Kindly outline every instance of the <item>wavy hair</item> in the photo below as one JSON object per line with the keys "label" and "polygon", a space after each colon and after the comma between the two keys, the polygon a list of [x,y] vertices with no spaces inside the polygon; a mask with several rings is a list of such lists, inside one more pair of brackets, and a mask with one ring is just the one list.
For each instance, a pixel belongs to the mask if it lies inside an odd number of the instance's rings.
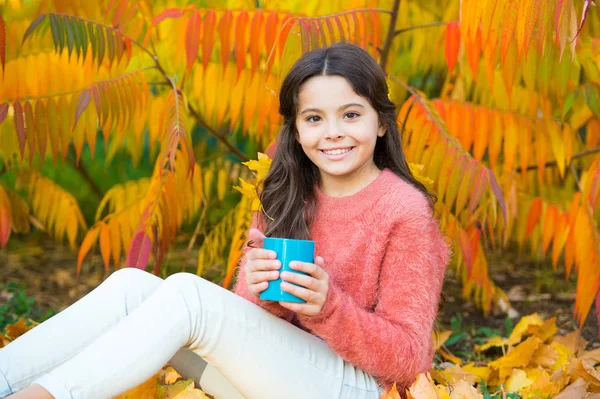
{"label": "wavy hair", "polygon": [[297,60],[286,76],[281,86],[279,112],[284,118],[277,142],[277,147],[270,170],[265,179],[263,188],[260,194],[262,210],[266,224],[265,235],[271,237],[309,239],[315,208],[313,187],[319,182],[320,174],[318,169],[306,155],[297,139],[298,133],[295,123],[299,102],[299,90],[306,81],[315,76],[340,76],[346,79],[357,94],[367,99],[377,112],[381,123],[385,130],[383,137],[378,137],[374,151],[374,163],[381,170],[387,168],[422,192],[433,206],[435,197],[427,191],[426,187],[413,176],[404,156],[394,103],[389,98],[385,73],[371,56],[360,47],[346,43],[337,43],[329,47],[317,49],[307,53]]}

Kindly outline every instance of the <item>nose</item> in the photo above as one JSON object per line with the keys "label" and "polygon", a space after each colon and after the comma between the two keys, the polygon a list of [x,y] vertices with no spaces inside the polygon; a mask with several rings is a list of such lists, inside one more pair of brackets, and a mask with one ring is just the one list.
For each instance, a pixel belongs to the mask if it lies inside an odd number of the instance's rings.
{"label": "nose", "polygon": [[334,120],[328,124],[327,129],[325,136],[326,139],[333,140],[338,140],[344,137],[345,137],[345,135],[342,128],[338,125],[337,121]]}

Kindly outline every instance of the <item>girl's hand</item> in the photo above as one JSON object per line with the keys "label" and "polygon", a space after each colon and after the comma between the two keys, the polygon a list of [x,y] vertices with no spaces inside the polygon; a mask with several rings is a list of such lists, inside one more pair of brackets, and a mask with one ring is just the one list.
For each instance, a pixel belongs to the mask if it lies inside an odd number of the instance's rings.
{"label": "girl's hand", "polygon": [[[299,314],[310,316],[317,316],[321,311],[327,298],[329,283],[328,275],[324,269],[324,261],[322,257],[317,256],[314,263],[310,263],[294,261],[290,262],[290,268],[310,274],[308,276],[292,272],[282,272],[281,275],[282,280],[281,289],[294,295],[302,299],[306,300],[306,303],[279,302],[282,306]],[[299,284],[301,287],[296,286],[290,283]]]}
{"label": "girl's hand", "polygon": [[276,254],[274,251],[262,249],[265,237],[258,229],[251,229],[249,232],[249,240],[252,240],[258,248],[254,248],[247,252],[246,256],[245,271],[245,279],[249,292],[258,297],[262,291],[268,288],[268,281],[279,279],[279,270],[281,266],[281,262],[276,259]]}

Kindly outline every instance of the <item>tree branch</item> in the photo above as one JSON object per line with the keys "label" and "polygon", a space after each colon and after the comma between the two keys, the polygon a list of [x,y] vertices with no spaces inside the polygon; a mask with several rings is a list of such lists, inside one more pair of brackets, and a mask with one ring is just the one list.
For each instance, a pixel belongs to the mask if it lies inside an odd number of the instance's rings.
{"label": "tree branch", "polygon": [[81,176],[87,183],[91,189],[100,201],[104,197],[105,193],[103,191],[93,180],[85,168],[83,167],[81,162],[77,163],[70,152],[67,159],[73,168],[78,171]]}
{"label": "tree branch", "polygon": [[229,141],[225,135],[215,130],[210,126],[204,120],[198,112],[194,109],[192,105],[188,103],[188,108],[193,117],[197,120],[196,121],[213,135],[220,141],[233,153],[241,160],[245,162],[249,160],[245,154],[243,153]]}
{"label": "tree branch", "polygon": [[[595,147],[573,155],[572,160],[595,154],[600,152],[600,146]],[[556,166],[558,162],[554,161],[550,161],[545,163],[545,167]],[[530,165],[526,167],[526,171],[535,170],[539,167],[536,165]],[[522,168],[520,167],[516,169],[516,172],[521,172]]]}
{"label": "tree branch", "polygon": [[383,49],[381,53],[380,61],[380,65],[384,72],[386,72],[386,66],[388,57],[392,42],[395,36],[394,32],[397,18],[400,4],[400,0],[394,0],[393,6],[390,19],[390,24],[387,33]]}
{"label": "tree branch", "polygon": [[427,28],[440,26],[445,25],[447,25],[452,22],[456,22],[458,21],[453,21],[445,22],[441,21],[443,22],[438,22],[427,24],[421,25],[417,25],[397,30],[394,32],[394,36],[408,31]]}

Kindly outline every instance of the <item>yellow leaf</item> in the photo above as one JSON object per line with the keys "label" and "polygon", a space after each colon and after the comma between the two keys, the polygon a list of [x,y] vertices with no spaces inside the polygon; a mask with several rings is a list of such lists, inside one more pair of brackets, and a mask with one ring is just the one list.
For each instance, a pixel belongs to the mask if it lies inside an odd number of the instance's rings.
{"label": "yellow leaf", "polygon": [[433,335],[434,349],[435,350],[437,351],[449,338],[451,336],[453,332],[450,330],[441,332],[433,331]]}
{"label": "yellow leaf", "polygon": [[155,399],[193,399],[193,398],[210,399],[201,390],[194,388],[194,379],[187,379],[168,385],[159,385],[156,389]]}
{"label": "yellow leaf", "polygon": [[587,342],[581,335],[579,330],[575,330],[570,333],[566,335],[562,336],[557,336],[553,339],[553,343],[561,344],[570,350],[574,356],[579,357],[584,350],[587,344]]}
{"label": "yellow leaf", "polygon": [[434,388],[434,384],[429,373],[425,374],[421,372],[416,378],[415,382],[409,387],[409,392],[413,399],[437,399],[436,389]]}
{"label": "yellow leaf", "polygon": [[154,398],[157,388],[156,380],[159,373],[158,372],[143,383],[129,390],[112,399],[135,399],[150,398]]}
{"label": "yellow leaf", "polygon": [[101,254],[104,264],[105,270],[108,270],[109,266],[111,246],[110,228],[106,223],[102,222],[100,224],[100,248]]}
{"label": "yellow leaf", "polygon": [[258,160],[251,160],[247,162],[242,163],[247,166],[252,171],[256,172],[256,177],[258,182],[262,181],[268,173],[272,163],[272,160],[265,154],[258,152]]}
{"label": "yellow leaf", "polygon": [[450,395],[450,399],[482,399],[483,395],[475,389],[472,385],[465,381],[461,380],[456,383],[453,387]]}
{"label": "yellow leaf", "polygon": [[533,383],[533,380],[527,378],[526,371],[519,369],[514,369],[511,375],[508,379],[505,386],[507,391],[512,392],[517,392]]}
{"label": "yellow leaf", "polygon": [[518,367],[525,367],[529,364],[534,353],[540,344],[542,342],[536,337],[529,337],[527,340],[515,347],[506,355],[489,363],[489,367],[499,371],[499,378],[502,383],[512,372],[512,369]]}
{"label": "yellow leaf", "polygon": [[474,363],[469,363],[463,366],[462,367],[463,371],[467,372],[477,377],[479,381],[480,380],[484,380],[487,383],[488,380],[492,371],[490,368],[486,367],[478,367],[474,366]]}

